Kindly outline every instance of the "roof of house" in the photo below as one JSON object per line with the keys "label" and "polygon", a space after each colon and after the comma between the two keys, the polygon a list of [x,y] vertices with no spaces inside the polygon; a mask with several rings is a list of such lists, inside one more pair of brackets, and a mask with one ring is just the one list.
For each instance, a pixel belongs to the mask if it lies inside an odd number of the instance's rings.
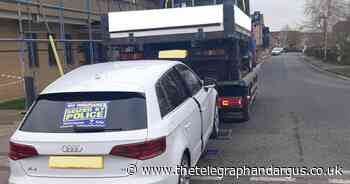
{"label": "roof of house", "polygon": [[348,21],[341,21],[334,25],[333,30],[335,32],[350,32],[350,20],[346,20]]}

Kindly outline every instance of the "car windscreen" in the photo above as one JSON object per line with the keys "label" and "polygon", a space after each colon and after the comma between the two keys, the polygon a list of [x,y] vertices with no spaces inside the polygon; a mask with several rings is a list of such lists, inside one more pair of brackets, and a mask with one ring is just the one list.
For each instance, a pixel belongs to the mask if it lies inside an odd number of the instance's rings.
{"label": "car windscreen", "polygon": [[[143,129],[147,128],[147,123],[146,100],[144,94],[131,92],[86,92],[82,93],[65,93],[42,95],[40,96],[25,119],[20,129],[22,131],[32,132],[55,133],[89,132],[94,132],[94,130],[113,131],[123,131]],[[78,130],[86,130],[84,131],[76,131]]]}

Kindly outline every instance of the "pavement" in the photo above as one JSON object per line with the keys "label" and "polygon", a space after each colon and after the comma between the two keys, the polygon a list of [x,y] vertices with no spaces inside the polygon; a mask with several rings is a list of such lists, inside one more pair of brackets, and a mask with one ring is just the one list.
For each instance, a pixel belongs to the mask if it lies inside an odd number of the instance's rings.
{"label": "pavement", "polygon": [[[198,166],[225,166],[229,167],[250,166],[268,167],[272,165],[276,167],[326,167],[339,165],[346,171],[344,176],[305,177],[301,176],[285,177],[259,177],[247,176],[236,179],[229,177],[220,178],[214,177],[206,177],[194,178],[193,184],[213,184],[217,183],[226,184],[301,184],[324,184],[328,183],[339,184],[350,183],[350,145],[350,81],[340,79],[315,70],[304,62],[301,55],[289,53],[267,59],[263,64],[260,77],[260,90],[252,111],[253,115],[250,121],[243,123],[221,123],[220,138],[216,140],[211,140],[208,145],[208,151],[199,162]],[[14,130],[7,125],[14,126],[13,122],[17,122],[20,117],[16,111],[0,111],[0,129],[4,129],[0,135],[0,152],[6,153],[9,134]],[[0,162],[0,184],[5,184],[8,173],[5,164]]]}
{"label": "pavement", "polygon": [[303,60],[310,64],[317,70],[319,70],[330,74],[336,77],[346,80],[350,80],[350,65],[340,65],[328,63],[322,61],[314,58],[313,57],[303,56]]}
{"label": "pavement", "polygon": [[0,161],[0,184],[7,184],[7,178],[9,173],[8,168],[8,161],[7,157],[8,149],[8,142],[9,138],[17,126],[19,121],[21,120],[21,116],[19,111],[11,110],[0,110]]}

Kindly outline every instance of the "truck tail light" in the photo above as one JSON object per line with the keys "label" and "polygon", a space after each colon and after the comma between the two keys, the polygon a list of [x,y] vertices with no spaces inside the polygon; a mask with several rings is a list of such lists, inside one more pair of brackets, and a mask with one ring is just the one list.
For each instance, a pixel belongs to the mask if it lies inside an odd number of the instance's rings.
{"label": "truck tail light", "polygon": [[110,155],[131,158],[141,160],[145,160],[153,158],[158,156],[165,152],[166,148],[166,137],[161,138],[144,142],[125,145],[120,145],[116,146],[111,150]]}
{"label": "truck tail light", "polygon": [[33,157],[38,155],[38,154],[37,150],[33,147],[28,145],[24,145],[11,142],[10,143],[9,158],[13,160],[18,160]]}
{"label": "truck tail light", "polygon": [[243,104],[242,102],[242,98],[240,97],[235,97],[231,98],[227,97],[223,97],[218,99],[218,107],[221,108],[237,107],[241,108]]}

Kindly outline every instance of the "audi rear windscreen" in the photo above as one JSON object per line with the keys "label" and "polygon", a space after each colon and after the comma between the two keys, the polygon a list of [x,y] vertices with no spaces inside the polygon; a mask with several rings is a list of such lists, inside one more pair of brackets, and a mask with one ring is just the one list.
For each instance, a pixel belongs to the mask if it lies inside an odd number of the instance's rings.
{"label": "audi rear windscreen", "polygon": [[24,122],[20,128],[21,131],[33,132],[54,133],[92,132],[97,131],[123,131],[143,129],[147,128],[147,116],[145,95],[141,93],[129,92],[86,92],[82,93],[64,93],[41,95],[35,103],[33,107],[30,111]]}

